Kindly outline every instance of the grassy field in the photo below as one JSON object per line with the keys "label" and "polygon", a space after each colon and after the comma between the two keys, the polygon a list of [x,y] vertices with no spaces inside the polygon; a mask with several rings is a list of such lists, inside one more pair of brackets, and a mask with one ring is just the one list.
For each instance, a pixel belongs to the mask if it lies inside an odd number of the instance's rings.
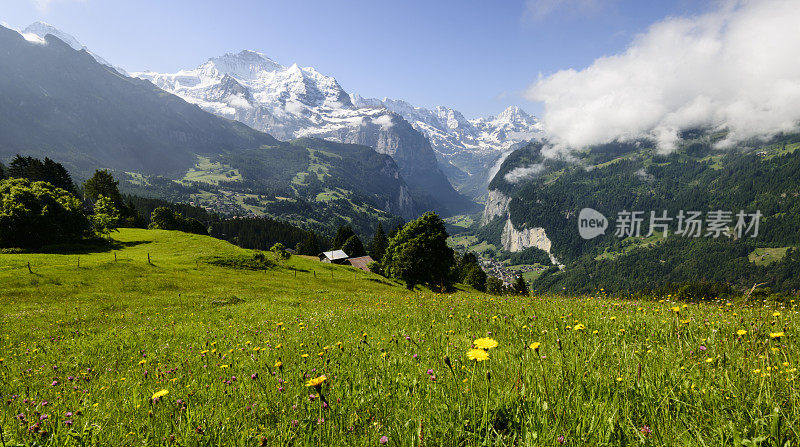
{"label": "grassy field", "polygon": [[748,259],[758,265],[766,265],[780,260],[783,258],[790,247],[780,247],[778,248],[758,248],[748,255]]}
{"label": "grassy field", "polygon": [[[78,255],[0,254],[0,380],[2,439],[3,445],[182,445],[336,445],[454,445],[726,445],[797,446],[800,423],[797,383],[797,309],[738,303],[682,304],[664,300],[624,301],[603,297],[492,297],[466,291],[446,295],[406,291],[404,287],[374,275],[297,256],[267,271],[214,266],[209,261],[251,259],[252,253],[211,238],[156,230],[123,230],[115,235],[119,249]],[[476,361],[466,355],[478,338],[491,338],[498,346],[472,353],[488,361]]]}

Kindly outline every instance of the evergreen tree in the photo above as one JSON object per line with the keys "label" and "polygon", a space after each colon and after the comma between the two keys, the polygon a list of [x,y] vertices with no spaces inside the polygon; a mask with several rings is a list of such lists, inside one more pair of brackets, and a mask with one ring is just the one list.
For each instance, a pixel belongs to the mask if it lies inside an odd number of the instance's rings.
{"label": "evergreen tree", "polygon": [[6,169],[4,165],[1,162],[0,164],[0,180],[2,180],[6,178],[5,169]]}
{"label": "evergreen tree", "polygon": [[527,283],[524,279],[522,275],[517,275],[515,282],[512,287],[515,293],[521,295],[529,295],[529,288]]}
{"label": "evergreen tree", "polygon": [[315,256],[319,254],[321,250],[319,242],[315,233],[313,232],[308,232],[308,236],[304,240],[297,244],[296,248],[297,254],[304,255],[310,255]]}
{"label": "evergreen tree", "polygon": [[[125,205],[125,201],[119,191],[119,182],[109,171],[97,169],[94,174],[90,179],[83,183],[83,192],[86,198],[94,202],[101,196],[109,198],[119,212],[121,218],[128,220],[129,218],[132,224],[136,219],[137,213],[135,208],[130,208]],[[208,233],[205,230],[203,234]]]}
{"label": "evergreen tree", "polygon": [[433,212],[429,212],[407,224],[389,241],[383,263],[384,272],[391,277],[402,279],[410,290],[418,284],[426,284],[430,287],[443,291],[451,285],[451,269],[455,261],[453,251],[447,244],[448,235],[443,220]]}
{"label": "evergreen tree", "polygon": [[154,229],[173,230],[177,229],[178,225],[176,218],[176,213],[166,207],[158,207],[151,212],[151,219],[150,228]]}
{"label": "evergreen tree", "polygon": [[486,282],[486,291],[491,294],[497,295],[501,295],[506,293],[506,288],[503,283],[499,278],[492,276],[488,276]]}
{"label": "evergreen tree", "polygon": [[388,242],[386,235],[384,231],[381,223],[379,222],[377,227],[372,241],[370,245],[370,256],[377,262],[381,262],[385,253]]}
{"label": "evergreen tree", "polygon": [[486,291],[487,285],[487,274],[480,267],[476,265],[471,265],[464,276],[463,282],[477,290],[482,291]]}
{"label": "evergreen tree", "polygon": [[355,236],[355,233],[351,226],[347,225],[339,228],[335,237],[332,244],[331,249],[336,250],[341,249],[344,244],[350,237]]}
{"label": "evergreen tree", "polygon": [[176,230],[195,234],[208,235],[208,229],[200,222],[193,218],[186,218],[181,213],[175,212],[166,207],[157,207],[151,214],[151,221],[150,228],[154,229],[171,230]]}
{"label": "evergreen tree", "polygon": [[118,181],[106,170],[96,170],[94,175],[84,183],[84,195],[94,203],[101,195],[110,199],[118,210],[122,210],[126,207],[118,188]]}
{"label": "evergreen tree", "polygon": [[358,257],[365,256],[366,252],[362,243],[358,236],[353,235],[342,245],[341,249],[350,257]]}
{"label": "evergreen tree", "polygon": [[73,194],[76,192],[74,184],[67,170],[60,164],[48,158],[43,161],[32,157],[25,157],[18,155],[12,160],[8,168],[8,176],[16,178],[25,178],[31,181],[43,181]]}
{"label": "evergreen tree", "polygon": [[395,236],[401,231],[405,224],[405,223],[401,221],[391,230],[388,236],[389,240]]}

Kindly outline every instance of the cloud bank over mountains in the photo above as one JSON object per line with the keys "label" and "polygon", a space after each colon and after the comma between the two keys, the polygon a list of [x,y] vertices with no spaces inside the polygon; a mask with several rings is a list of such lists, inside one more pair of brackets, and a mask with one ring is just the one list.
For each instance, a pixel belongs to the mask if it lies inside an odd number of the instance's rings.
{"label": "cloud bank over mountains", "polygon": [[583,70],[563,70],[549,76],[541,77],[526,90],[527,99],[544,103],[543,127],[556,148],[576,147],[645,137],[655,139],[662,150],[671,150],[681,130],[702,127],[727,129],[731,132],[719,145],[723,147],[748,138],[769,136],[778,132],[796,129],[800,118],[800,36],[796,29],[800,19],[800,3],[796,0],[744,0],[721,3],[719,10],[696,16],[669,18],[654,24],[643,34],[636,37],[624,53],[600,58]]}

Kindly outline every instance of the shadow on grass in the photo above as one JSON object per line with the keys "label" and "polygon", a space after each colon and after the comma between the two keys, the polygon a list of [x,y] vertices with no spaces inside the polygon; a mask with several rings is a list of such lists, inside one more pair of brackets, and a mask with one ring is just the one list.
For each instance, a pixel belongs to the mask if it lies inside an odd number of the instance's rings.
{"label": "shadow on grass", "polygon": [[119,250],[152,242],[147,240],[135,241],[123,241],[99,239],[89,239],[79,242],[44,246],[40,248],[23,251],[25,253],[54,254],[62,254],[66,255],[73,254],[86,254],[110,252],[115,250]]}
{"label": "shadow on grass", "polygon": [[386,280],[375,278],[365,278],[369,281],[375,282],[377,283],[395,287],[400,285],[402,284],[390,282]]}

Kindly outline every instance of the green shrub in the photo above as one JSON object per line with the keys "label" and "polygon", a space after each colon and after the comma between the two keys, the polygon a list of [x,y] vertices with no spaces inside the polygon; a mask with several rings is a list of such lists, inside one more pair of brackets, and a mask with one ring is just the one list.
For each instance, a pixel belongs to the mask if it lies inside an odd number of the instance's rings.
{"label": "green shrub", "polygon": [[89,230],[89,223],[83,211],[80,200],[68,192],[45,182],[32,182],[27,179],[13,178],[0,181],[0,247],[36,248],[46,245],[80,240]]}

